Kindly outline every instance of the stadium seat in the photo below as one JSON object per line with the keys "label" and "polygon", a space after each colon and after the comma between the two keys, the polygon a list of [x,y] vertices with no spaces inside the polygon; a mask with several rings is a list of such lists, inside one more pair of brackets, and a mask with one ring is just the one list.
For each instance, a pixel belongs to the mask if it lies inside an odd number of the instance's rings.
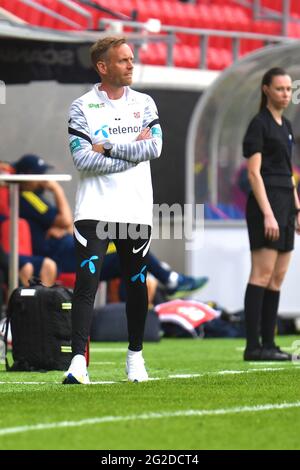
{"label": "stadium seat", "polygon": [[258,40],[254,40],[242,39],[240,42],[240,48],[239,53],[240,51],[240,56],[242,56],[249,53],[264,47],[264,45],[263,41]]}
{"label": "stadium seat", "polygon": [[[18,252],[22,255],[31,256],[32,254],[32,244],[30,228],[28,223],[25,219],[19,218],[18,224],[19,242]],[[5,219],[0,225],[0,242],[3,249],[6,253],[10,253],[10,236],[9,238],[10,223],[9,219]]]}
{"label": "stadium seat", "polygon": [[290,37],[300,38],[300,24],[294,23],[290,23],[289,26],[289,30],[288,32]]}
{"label": "stadium seat", "polygon": [[195,68],[199,67],[199,49],[195,47],[188,46],[183,44],[184,45],[176,44],[174,50],[174,60],[175,66],[187,68]]}
{"label": "stadium seat", "polygon": [[166,65],[167,55],[167,51],[166,44],[162,43],[151,43],[153,44],[148,44],[146,48],[140,50],[140,55],[139,53],[140,60],[142,64],[157,65]]}
{"label": "stadium seat", "polygon": [[[57,29],[76,29],[62,21],[57,19],[46,13],[40,11],[30,5],[26,5],[19,0],[0,0],[0,6],[19,17],[25,21],[33,25]],[[80,24],[82,29],[87,28],[87,22],[86,18],[67,7],[56,0],[40,0],[38,3],[43,6],[56,12],[75,22]]]}
{"label": "stadium seat", "polygon": [[208,51],[207,64],[209,69],[216,70],[221,70],[227,67],[231,64],[232,61],[232,57],[230,52],[222,49],[210,48]]}
{"label": "stadium seat", "polygon": [[74,273],[60,273],[57,278],[57,283],[61,284],[66,287],[69,288],[73,289],[75,285],[76,274]]}
{"label": "stadium seat", "polygon": [[[8,186],[4,185],[0,185],[0,216],[9,217],[10,212],[9,203],[9,190]],[[5,171],[1,170],[2,173],[9,174],[14,174],[15,172],[14,168],[9,164],[10,165],[6,167]]]}
{"label": "stadium seat", "polygon": [[[138,14],[137,20],[144,23],[150,18],[158,18],[162,24],[193,28],[214,29],[218,30],[252,32],[276,35],[280,35],[282,26],[280,22],[265,20],[253,21],[251,10],[237,3],[233,0],[198,0],[192,3],[185,3],[178,0],[111,0],[107,5],[101,0],[93,0],[98,4],[118,13],[122,13],[130,18],[134,9]],[[67,30],[72,29],[77,29],[47,14],[38,11],[31,6],[23,4],[20,0],[0,0],[0,5],[31,24],[50,28]],[[180,46],[189,46],[180,52],[180,48],[174,52],[176,66],[198,67],[199,49],[201,39],[196,35],[177,33],[176,40]],[[207,60],[208,67],[219,71],[221,63],[229,65],[232,61],[232,40],[228,38],[216,37],[209,38],[209,53]],[[40,4],[79,24],[79,29],[86,29],[88,23],[86,18],[68,7],[57,0],[39,0]],[[150,45],[146,51],[141,50],[141,63],[161,65],[166,65],[166,45]],[[263,41],[241,40],[240,51],[241,56],[264,46]],[[93,15],[92,27],[97,30],[100,18],[112,18],[108,13],[98,11],[90,6],[83,7]],[[282,0],[262,0],[262,5],[281,12]],[[290,22],[288,33],[291,37],[300,37],[300,27],[296,24]],[[296,0],[291,0],[291,11],[300,18],[300,2]],[[125,27],[123,31],[130,32],[132,28]],[[220,51],[219,59],[215,53],[215,49]],[[191,50],[195,53],[195,57],[191,57]]]}
{"label": "stadium seat", "polygon": [[8,217],[9,215],[9,193],[8,188],[3,186],[4,187],[0,187],[0,216]]}
{"label": "stadium seat", "polygon": [[200,28],[209,29],[213,29],[217,26],[216,25],[215,19],[213,13],[210,8],[206,5],[198,5],[196,9],[195,13],[197,21],[196,23],[196,27]]}
{"label": "stadium seat", "polygon": [[[110,9],[120,13],[122,13],[130,17],[132,12],[132,10],[136,8],[133,1],[127,0],[122,0],[111,4],[107,4],[106,7],[110,8]],[[99,3],[103,6],[105,6],[103,2],[97,2]]]}

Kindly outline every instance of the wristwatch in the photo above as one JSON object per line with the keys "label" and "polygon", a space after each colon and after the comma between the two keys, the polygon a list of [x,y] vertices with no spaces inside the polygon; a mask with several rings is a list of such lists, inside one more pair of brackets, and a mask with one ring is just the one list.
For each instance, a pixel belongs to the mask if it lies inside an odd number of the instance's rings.
{"label": "wristwatch", "polygon": [[108,141],[107,141],[103,143],[104,154],[106,157],[110,157],[111,155],[111,151],[113,147],[113,144]]}

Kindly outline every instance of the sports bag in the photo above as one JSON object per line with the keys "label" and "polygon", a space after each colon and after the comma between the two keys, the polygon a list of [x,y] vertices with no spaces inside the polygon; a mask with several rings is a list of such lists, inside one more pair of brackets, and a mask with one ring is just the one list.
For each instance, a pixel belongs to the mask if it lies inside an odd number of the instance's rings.
{"label": "sports bag", "polygon": [[219,316],[221,312],[211,307],[205,303],[193,300],[178,299],[156,305],[154,309],[158,316],[164,332],[164,337],[187,337],[198,338],[204,336],[203,325],[212,321]]}
{"label": "sports bag", "polygon": [[6,369],[14,371],[57,370],[66,370],[71,362],[71,321],[72,291],[56,284],[50,287],[44,286],[36,279],[31,282],[30,287],[18,287],[12,293],[8,305],[6,329],[5,333],[6,345],[7,341],[8,326],[11,325],[13,365],[9,366],[6,357]]}
{"label": "sports bag", "polygon": [[[91,329],[91,341],[128,341],[128,334],[126,314],[126,303],[110,303],[94,310],[94,312]],[[151,341],[159,341],[161,336],[159,320],[156,314],[151,309],[147,315],[144,336],[144,342]]]}

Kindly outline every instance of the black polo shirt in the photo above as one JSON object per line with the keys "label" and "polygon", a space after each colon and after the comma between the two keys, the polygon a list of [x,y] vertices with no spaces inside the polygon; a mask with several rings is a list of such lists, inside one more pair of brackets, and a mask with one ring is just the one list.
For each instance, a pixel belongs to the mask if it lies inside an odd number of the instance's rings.
{"label": "black polo shirt", "polygon": [[291,162],[292,148],[294,140],[290,121],[283,117],[281,126],[275,120],[268,108],[263,108],[251,121],[246,132],[243,142],[243,154],[245,158],[249,158],[254,154],[258,152],[262,154],[261,174],[266,186],[275,186],[293,188],[291,179],[292,175],[292,166]]}

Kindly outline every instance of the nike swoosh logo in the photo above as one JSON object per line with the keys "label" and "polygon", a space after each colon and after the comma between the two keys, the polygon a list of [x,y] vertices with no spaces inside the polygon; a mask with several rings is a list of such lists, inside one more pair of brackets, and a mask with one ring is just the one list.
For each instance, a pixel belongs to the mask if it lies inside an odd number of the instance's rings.
{"label": "nike swoosh logo", "polygon": [[152,237],[150,235],[150,239],[144,243],[141,247],[137,248],[134,248],[133,246],[133,253],[135,254],[142,250],[144,247],[144,250],[142,254],[142,258],[143,256],[144,258],[147,253],[149,249]]}
{"label": "nike swoosh logo", "polygon": [[145,246],[146,244],[147,246],[148,241],[146,241],[142,246],[138,248],[134,248],[134,246],[132,252],[135,254],[142,250]]}

